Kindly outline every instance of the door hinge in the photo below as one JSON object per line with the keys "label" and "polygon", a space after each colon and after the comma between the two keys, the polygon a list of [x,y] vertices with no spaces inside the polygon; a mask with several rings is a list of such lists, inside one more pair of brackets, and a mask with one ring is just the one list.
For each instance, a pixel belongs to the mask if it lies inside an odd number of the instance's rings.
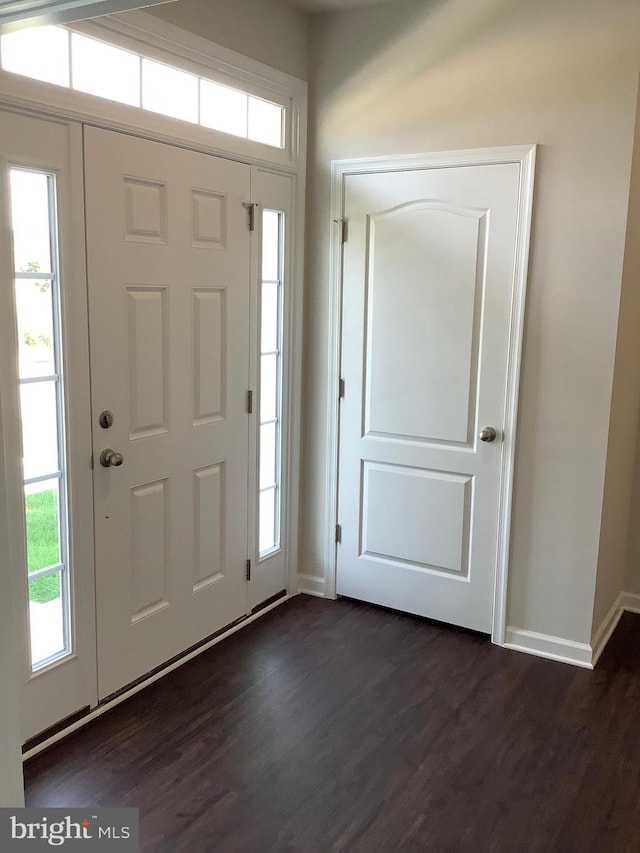
{"label": "door hinge", "polygon": [[251,232],[255,231],[255,224],[256,226],[255,217],[257,203],[243,203],[248,212],[249,222],[249,231]]}
{"label": "door hinge", "polygon": [[252,414],[253,412],[253,392],[250,388],[247,392],[247,413]]}
{"label": "door hinge", "polygon": [[346,219],[334,219],[333,221],[340,226],[340,235],[341,243],[346,243],[348,234],[347,221]]}
{"label": "door hinge", "polygon": [[247,581],[251,581],[251,560],[247,558],[246,563],[246,579]]}
{"label": "door hinge", "polygon": [[340,545],[342,538],[342,529],[340,524],[336,524],[335,529],[335,542]]}
{"label": "door hinge", "polygon": [[91,454],[90,461],[90,466],[93,471],[94,468],[94,454]]}
{"label": "door hinge", "polygon": [[339,395],[338,393],[339,399],[343,399],[345,395],[345,381],[342,377],[339,380]]}

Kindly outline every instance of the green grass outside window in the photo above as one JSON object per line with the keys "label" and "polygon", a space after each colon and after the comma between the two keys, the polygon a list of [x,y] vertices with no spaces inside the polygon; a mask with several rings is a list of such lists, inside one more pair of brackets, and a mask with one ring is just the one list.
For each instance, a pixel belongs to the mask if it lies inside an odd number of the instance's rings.
{"label": "green grass outside window", "polygon": [[[25,499],[28,566],[29,574],[59,563],[60,559],[57,490],[52,489],[28,495]],[[60,573],[55,573],[29,582],[29,597],[32,602],[45,603],[60,597]]]}

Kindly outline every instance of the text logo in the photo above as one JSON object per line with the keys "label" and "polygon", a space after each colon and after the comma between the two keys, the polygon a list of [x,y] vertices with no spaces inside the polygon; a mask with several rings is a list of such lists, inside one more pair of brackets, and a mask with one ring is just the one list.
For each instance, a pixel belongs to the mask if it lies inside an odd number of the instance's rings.
{"label": "text logo", "polygon": [[79,809],[38,808],[10,809],[0,809],[0,850],[34,852],[55,849],[93,851],[111,851],[115,853],[139,853],[139,817],[137,809],[124,808]]}

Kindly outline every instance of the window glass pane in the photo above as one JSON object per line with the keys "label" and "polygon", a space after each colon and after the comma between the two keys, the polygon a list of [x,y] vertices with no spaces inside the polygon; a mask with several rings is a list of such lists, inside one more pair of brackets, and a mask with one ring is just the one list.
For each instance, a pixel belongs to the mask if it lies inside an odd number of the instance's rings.
{"label": "window glass pane", "polygon": [[283,108],[278,105],[250,96],[248,112],[248,138],[271,146],[282,147],[282,122]]}
{"label": "window glass pane", "polygon": [[29,582],[29,605],[31,644],[31,658],[32,668],[36,666],[47,659],[65,650],[63,604],[61,576],[59,572]]}
{"label": "window glass pane", "polygon": [[262,553],[276,546],[275,527],[275,502],[276,490],[274,489],[260,493],[259,504],[259,551]]}
{"label": "window glass pane", "polygon": [[261,425],[260,429],[260,489],[264,489],[276,484],[276,458],[277,436],[277,423]]}
{"label": "window glass pane", "polygon": [[280,214],[274,211],[266,210],[263,213],[262,269],[262,280],[279,280],[279,257],[280,253],[279,226]]}
{"label": "window glass pane", "polygon": [[28,28],[1,36],[2,69],[35,79],[65,87],[69,87],[69,32],[63,28],[52,26]]}
{"label": "window glass pane", "polygon": [[204,126],[241,137],[247,137],[247,94],[203,79],[200,82],[200,123]]}
{"label": "window glass pane", "polygon": [[142,105],[144,109],[152,111],[194,123],[198,123],[198,78],[193,75],[147,59],[142,59],[142,66],[143,83],[142,90]]}
{"label": "window glass pane", "polygon": [[55,373],[55,365],[53,339],[52,283],[50,279],[20,279],[15,282],[19,355],[19,372],[21,378],[50,375]]}
{"label": "window glass pane", "polygon": [[140,60],[138,55],[73,32],[72,37],[72,84],[74,89],[129,105],[140,106]]}
{"label": "window glass pane", "polygon": [[278,355],[274,355],[261,356],[260,399],[260,418],[261,422],[277,419],[277,366]]}
{"label": "window glass pane", "polygon": [[54,473],[59,470],[57,424],[57,389],[55,380],[20,385],[24,478],[28,479]]}
{"label": "window glass pane", "polygon": [[262,285],[261,326],[261,348],[262,352],[272,352],[278,349],[279,290],[279,285],[274,282],[269,282]]}
{"label": "window glass pane", "polygon": [[28,574],[61,563],[59,527],[59,480],[51,480],[26,486],[25,493],[26,531],[28,563]]}
{"label": "window glass pane", "polygon": [[32,171],[12,169],[10,175],[12,227],[15,270],[19,272],[51,272],[51,254],[49,220],[49,187],[47,175]]}

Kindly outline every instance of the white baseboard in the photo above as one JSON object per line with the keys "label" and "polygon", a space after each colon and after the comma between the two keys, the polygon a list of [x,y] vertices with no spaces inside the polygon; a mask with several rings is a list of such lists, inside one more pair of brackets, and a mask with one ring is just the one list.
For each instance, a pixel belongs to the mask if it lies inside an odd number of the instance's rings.
{"label": "white baseboard", "polygon": [[619,622],[622,613],[626,611],[640,614],[640,594],[621,592],[592,638],[591,644],[583,644],[565,639],[507,626],[504,647],[589,669],[594,668]]}
{"label": "white baseboard", "polygon": [[298,574],[298,591],[303,594],[306,594],[318,597],[325,597],[325,579],[321,577],[304,574]]}
{"label": "white baseboard", "polygon": [[506,630],[504,647],[511,649],[584,668],[592,669],[592,650],[590,645],[576,642],[565,639],[508,626]]}
{"label": "white baseboard", "polygon": [[636,593],[623,592],[620,596],[620,605],[623,610],[629,612],[640,613],[640,594]]}
{"label": "white baseboard", "polygon": [[620,593],[600,626],[593,635],[591,643],[592,651],[592,665],[595,666],[614,631],[617,626],[624,609],[622,605],[622,600],[625,593]]}
{"label": "white baseboard", "polygon": [[621,592],[601,625],[592,637],[592,664],[594,667],[605,648],[617,625],[623,612],[640,613],[640,594],[625,592]]}

